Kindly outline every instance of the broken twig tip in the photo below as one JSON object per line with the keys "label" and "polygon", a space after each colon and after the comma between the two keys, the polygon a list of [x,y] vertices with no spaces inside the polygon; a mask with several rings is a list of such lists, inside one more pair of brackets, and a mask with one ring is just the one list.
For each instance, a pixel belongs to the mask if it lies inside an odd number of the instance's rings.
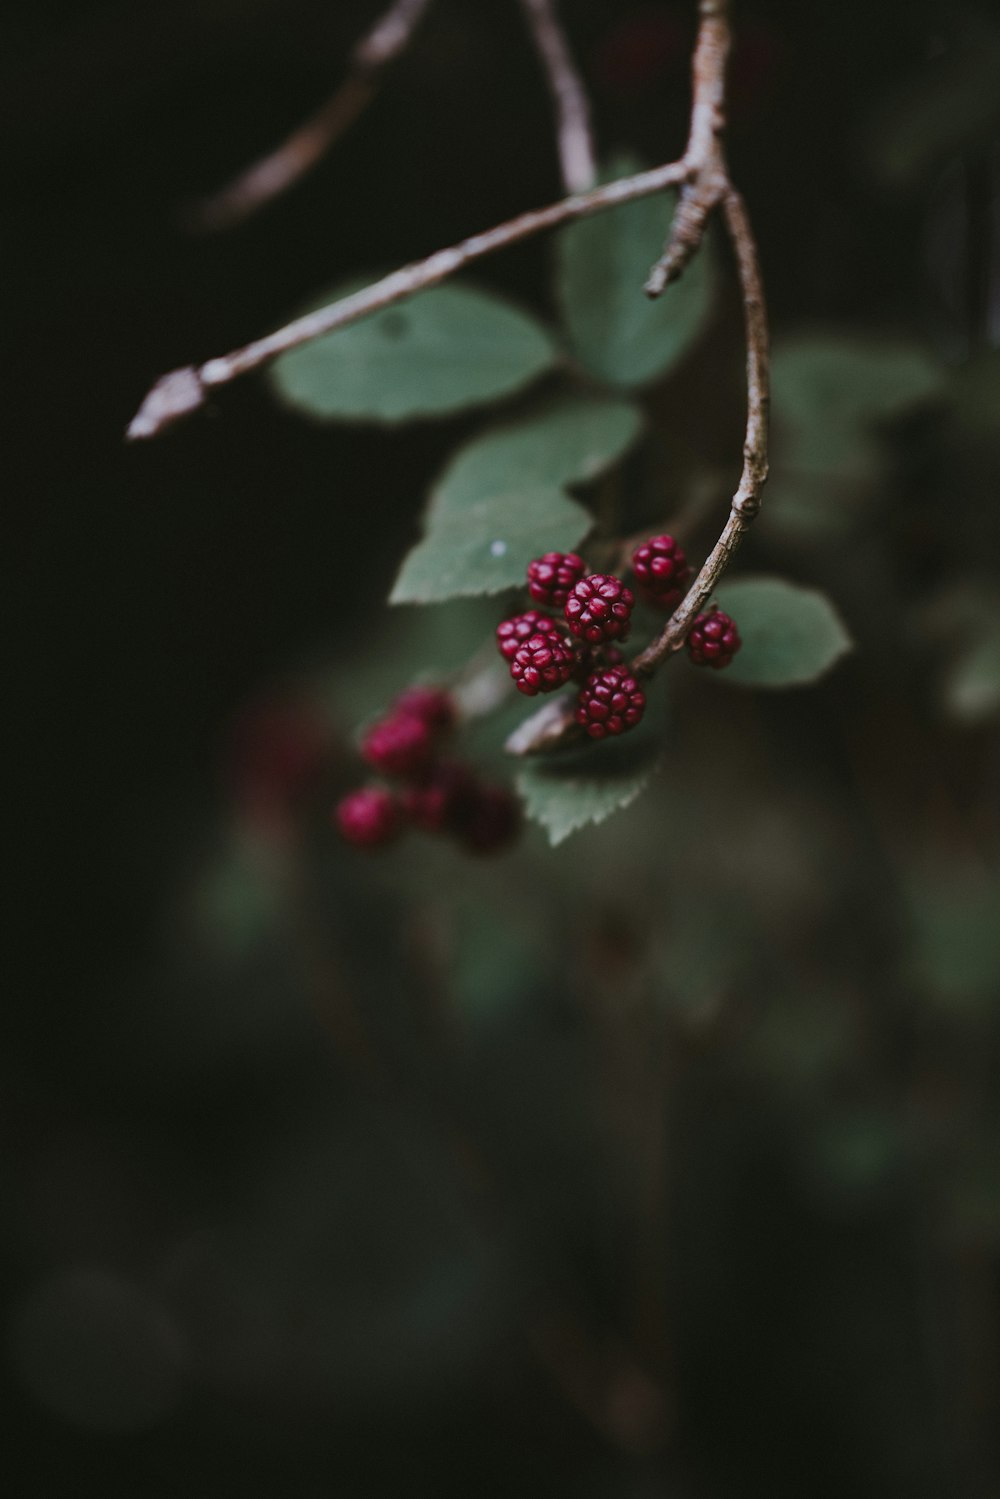
{"label": "broken twig tip", "polygon": [[156,436],[173,424],[200,409],[205,404],[205,389],[195,366],[187,366],[164,375],[152,387],[126,430],[126,439],[130,441],[147,439]]}

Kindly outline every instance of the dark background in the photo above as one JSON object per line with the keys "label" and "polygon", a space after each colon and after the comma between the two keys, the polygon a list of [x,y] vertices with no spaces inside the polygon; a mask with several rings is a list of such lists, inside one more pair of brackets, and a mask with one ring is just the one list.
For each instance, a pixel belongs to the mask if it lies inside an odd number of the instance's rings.
{"label": "dark background", "polygon": [[[936,713],[914,612],[929,589],[994,564],[990,463],[956,470],[932,425],[904,434],[890,503],[805,570],[845,605],[862,657],[812,696],[753,708],[712,698],[686,745],[710,787],[712,748],[746,735],[749,796],[792,774],[803,819],[841,847],[816,940],[759,931],[740,980],[753,996],[794,965],[804,991],[849,990],[867,1040],[834,1091],[884,1120],[922,1120],[932,1145],[834,1202],[787,1166],[810,1106],[748,1071],[726,1024],[674,1035],[667,1097],[669,1205],[619,1211],[604,1193],[613,1150],[589,1124],[549,1140],[545,1095],[579,1083],[563,1053],[616,1051],[590,979],[615,993],[656,915],[582,899],[522,981],[512,1019],[464,1058],[421,1049],[443,993],[420,937],[430,918],[390,876],[362,879],[313,831],[330,882],[311,910],[347,940],[390,1061],[324,1024],[295,969],[306,939],[248,949],[235,894],[238,961],[212,966],[187,929],[184,900],[245,782],[247,705],[281,703],[301,666],[361,661],[429,479],[470,422],[376,432],[296,422],[252,379],[220,394],[211,412],[156,443],[125,447],[122,430],[159,372],[244,343],[339,277],[404,262],[559,194],[547,96],[513,3],[441,0],[367,114],[305,183],[239,230],[212,237],[187,232],[182,207],[264,151],[324,98],[375,7],[360,0],[168,0],[162,5],[15,3],[6,6],[0,43],[5,458],[12,902],[5,924],[15,966],[4,1007],[2,1255],[11,1493],[55,1494],[984,1495],[997,1493],[996,1259],[993,1230],[949,1238],[935,1172],[956,1116],[992,1122],[994,1038],[988,1003],[964,1029],[914,1012],[903,920],[885,849],[912,818],[928,827],[928,859],[996,848],[996,749],[987,729],[955,730]],[[901,188],[887,187],[865,146],[887,101],[932,93],[997,21],[993,8],[893,1],[828,7],[750,0],[738,7],[731,141],[732,168],[754,212],[776,332],[821,325],[914,334],[952,367],[990,346],[997,240],[989,110]],[[565,0],[564,17],[591,88],[601,143],[665,160],[683,147],[692,20],[686,5]],[[533,242],[481,267],[479,278],[546,310],[548,250]],[[476,882],[488,906],[494,875],[440,859],[414,880]],[[624,1290],[636,1240],[671,1266]],[[549,863],[535,900],[562,910],[564,867]],[[709,858],[688,882],[694,909],[715,898]],[[353,725],[338,708],[332,785]],[[620,1056],[622,1094],[639,1050],[633,1036]],[[386,931],[405,933],[403,959],[383,952]],[[765,538],[754,561],[788,562]]]}

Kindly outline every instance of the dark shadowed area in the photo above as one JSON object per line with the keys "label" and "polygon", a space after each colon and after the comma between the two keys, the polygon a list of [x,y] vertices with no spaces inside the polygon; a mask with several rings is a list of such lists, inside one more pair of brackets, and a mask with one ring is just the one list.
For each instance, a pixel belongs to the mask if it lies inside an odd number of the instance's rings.
{"label": "dark shadowed area", "polygon": [[[715,235],[698,338],[642,387],[565,354],[566,275],[551,237],[485,259],[466,280],[528,313],[564,351],[532,388],[428,421],[312,421],[258,375],[219,391],[207,411],[155,442],[124,445],[122,433],[157,375],[242,345],[324,297],[562,195],[549,98],[516,0],[437,0],[369,107],[302,183],[237,228],[197,233],[192,210],[325,101],[380,0],[8,1],[0,26],[0,246],[8,544],[10,953],[0,1068],[0,1358],[11,1494],[339,1499],[990,1499],[1000,1492],[1000,507],[1000,15],[986,0],[874,0],[835,6],[735,0],[728,153],[759,241],[775,340],[772,480],[728,582],[769,574],[826,595],[855,644],[816,685],[759,691],[677,659],[650,688],[659,769],[633,804],[553,847],[534,821],[510,851],[487,859],[413,832],[379,855],[345,846],[330,811],[362,779],[357,729],[415,680],[442,680],[484,648],[513,595],[387,606],[435,480],[460,444],[565,392],[632,401],[648,436],[600,481],[572,490],[599,518],[594,542],[671,527],[696,560],[714,543],[739,471],[744,411],[742,328],[729,251]],[[687,131],[694,0],[562,0],[561,13],[591,95],[601,158],[658,163],[680,155]],[[532,705],[508,700],[461,731],[462,754],[496,783],[514,779],[502,740]]]}

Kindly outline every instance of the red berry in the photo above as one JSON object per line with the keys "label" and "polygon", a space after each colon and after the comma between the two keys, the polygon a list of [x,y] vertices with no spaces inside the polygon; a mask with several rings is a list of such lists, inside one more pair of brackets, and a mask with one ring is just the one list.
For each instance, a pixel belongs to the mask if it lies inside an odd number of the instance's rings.
{"label": "red berry", "polygon": [[716,606],[707,613],[698,616],[688,636],[687,644],[692,661],[696,664],[709,666],[718,670],[728,666],[742,644],[735,622]]}
{"label": "red berry", "polygon": [[517,649],[510,666],[511,675],[519,692],[531,696],[556,690],[569,680],[575,668],[577,657],[567,637],[557,630],[551,634],[535,633]]}
{"label": "red berry", "polygon": [[435,833],[453,831],[461,826],[467,805],[477,790],[472,773],[464,764],[456,761],[442,761],[430,768],[425,775],[405,788],[402,793],[402,803],[406,813],[415,826],[426,832]]}
{"label": "red berry", "polygon": [[374,724],[366,733],[361,744],[361,756],[377,770],[389,775],[408,777],[420,772],[430,759],[434,745],[434,731],[425,720],[410,713],[397,712]]}
{"label": "red berry", "polygon": [[527,576],[529,592],[533,599],[550,607],[563,607],[571,590],[578,580],[582,578],[586,570],[586,564],[576,553],[550,552],[534,560],[528,565]]}
{"label": "red berry", "polygon": [[460,833],[461,840],[472,853],[487,854],[497,852],[511,843],[519,833],[521,825],[520,807],[514,795],[503,787],[479,786],[464,808]]}
{"label": "red berry", "polygon": [[454,701],[448,692],[441,688],[417,686],[407,689],[397,697],[393,706],[396,713],[410,715],[425,722],[433,731],[444,732],[454,727],[457,715]]}
{"label": "red berry", "polygon": [[373,848],[384,846],[394,840],[402,830],[403,820],[400,805],[392,793],[382,788],[366,787],[353,792],[341,800],[335,810],[335,819],[340,832],[347,841],[358,847]]}
{"label": "red berry", "polygon": [[583,726],[590,737],[597,739],[619,735],[636,726],[643,716],[646,699],[636,680],[625,667],[615,666],[594,673],[587,681],[579,694],[576,721]]}
{"label": "red berry", "polygon": [[619,578],[610,575],[592,574],[576,583],[565,605],[565,616],[571,630],[576,637],[593,645],[612,640],[623,640],[628,636],[630,616],[634,605],[634,595]]}
{"label": "red berry", "polygon": [[631,562],[638,588],[644,599],[655,607],[672,611],[680,601],[690,578],[690,569],[683,551],[673,537],[665,534],[648,539],[633,552]]}
{"label": "red berry", "polygon": [[529,610],[519,615],[513,616],[501,622],[496,631],[496,637],[498,648],[505,659],[511,662],[519,648],[534,634],[561,636],[560,627],[550,616],[538,610]]}

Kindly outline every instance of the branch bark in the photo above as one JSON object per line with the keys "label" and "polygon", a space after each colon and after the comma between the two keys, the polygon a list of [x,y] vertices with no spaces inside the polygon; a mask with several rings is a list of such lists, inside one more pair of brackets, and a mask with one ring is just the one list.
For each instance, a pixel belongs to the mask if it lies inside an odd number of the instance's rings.
{"label": "branch bark", "polygon": [[304,177],[357,119],[378,91],[381,73],[403,52],[432,0],[396,0],[352,50],[347,77],[336,93],[274,150],[250,166],[216,193],[189,207],[184,216],[191,229],[212,233],[237,226]]}
{"label": "branch bark", "polygon": [[210,391],[266,364],[283,353],[434,286],[475,261],[535,235],[580,218],[659,192],[684,180],[687,169],[678,161],[613,182],[526,213],[390,274],[365,289],[289,323],[268,336],[198,366],[185,366],[160,378],[151,389],[125,433],[132,440],[156,437],[180,420],[205,406]]}
{"label": "branch bark", "polygon": [[567,194],[583,193],[593,187],[597,179],[597,170],[587,95],[558,18],[555,0],[521,0],[537,48],[544,64],[557,115],[557,140],[564,188]]}

